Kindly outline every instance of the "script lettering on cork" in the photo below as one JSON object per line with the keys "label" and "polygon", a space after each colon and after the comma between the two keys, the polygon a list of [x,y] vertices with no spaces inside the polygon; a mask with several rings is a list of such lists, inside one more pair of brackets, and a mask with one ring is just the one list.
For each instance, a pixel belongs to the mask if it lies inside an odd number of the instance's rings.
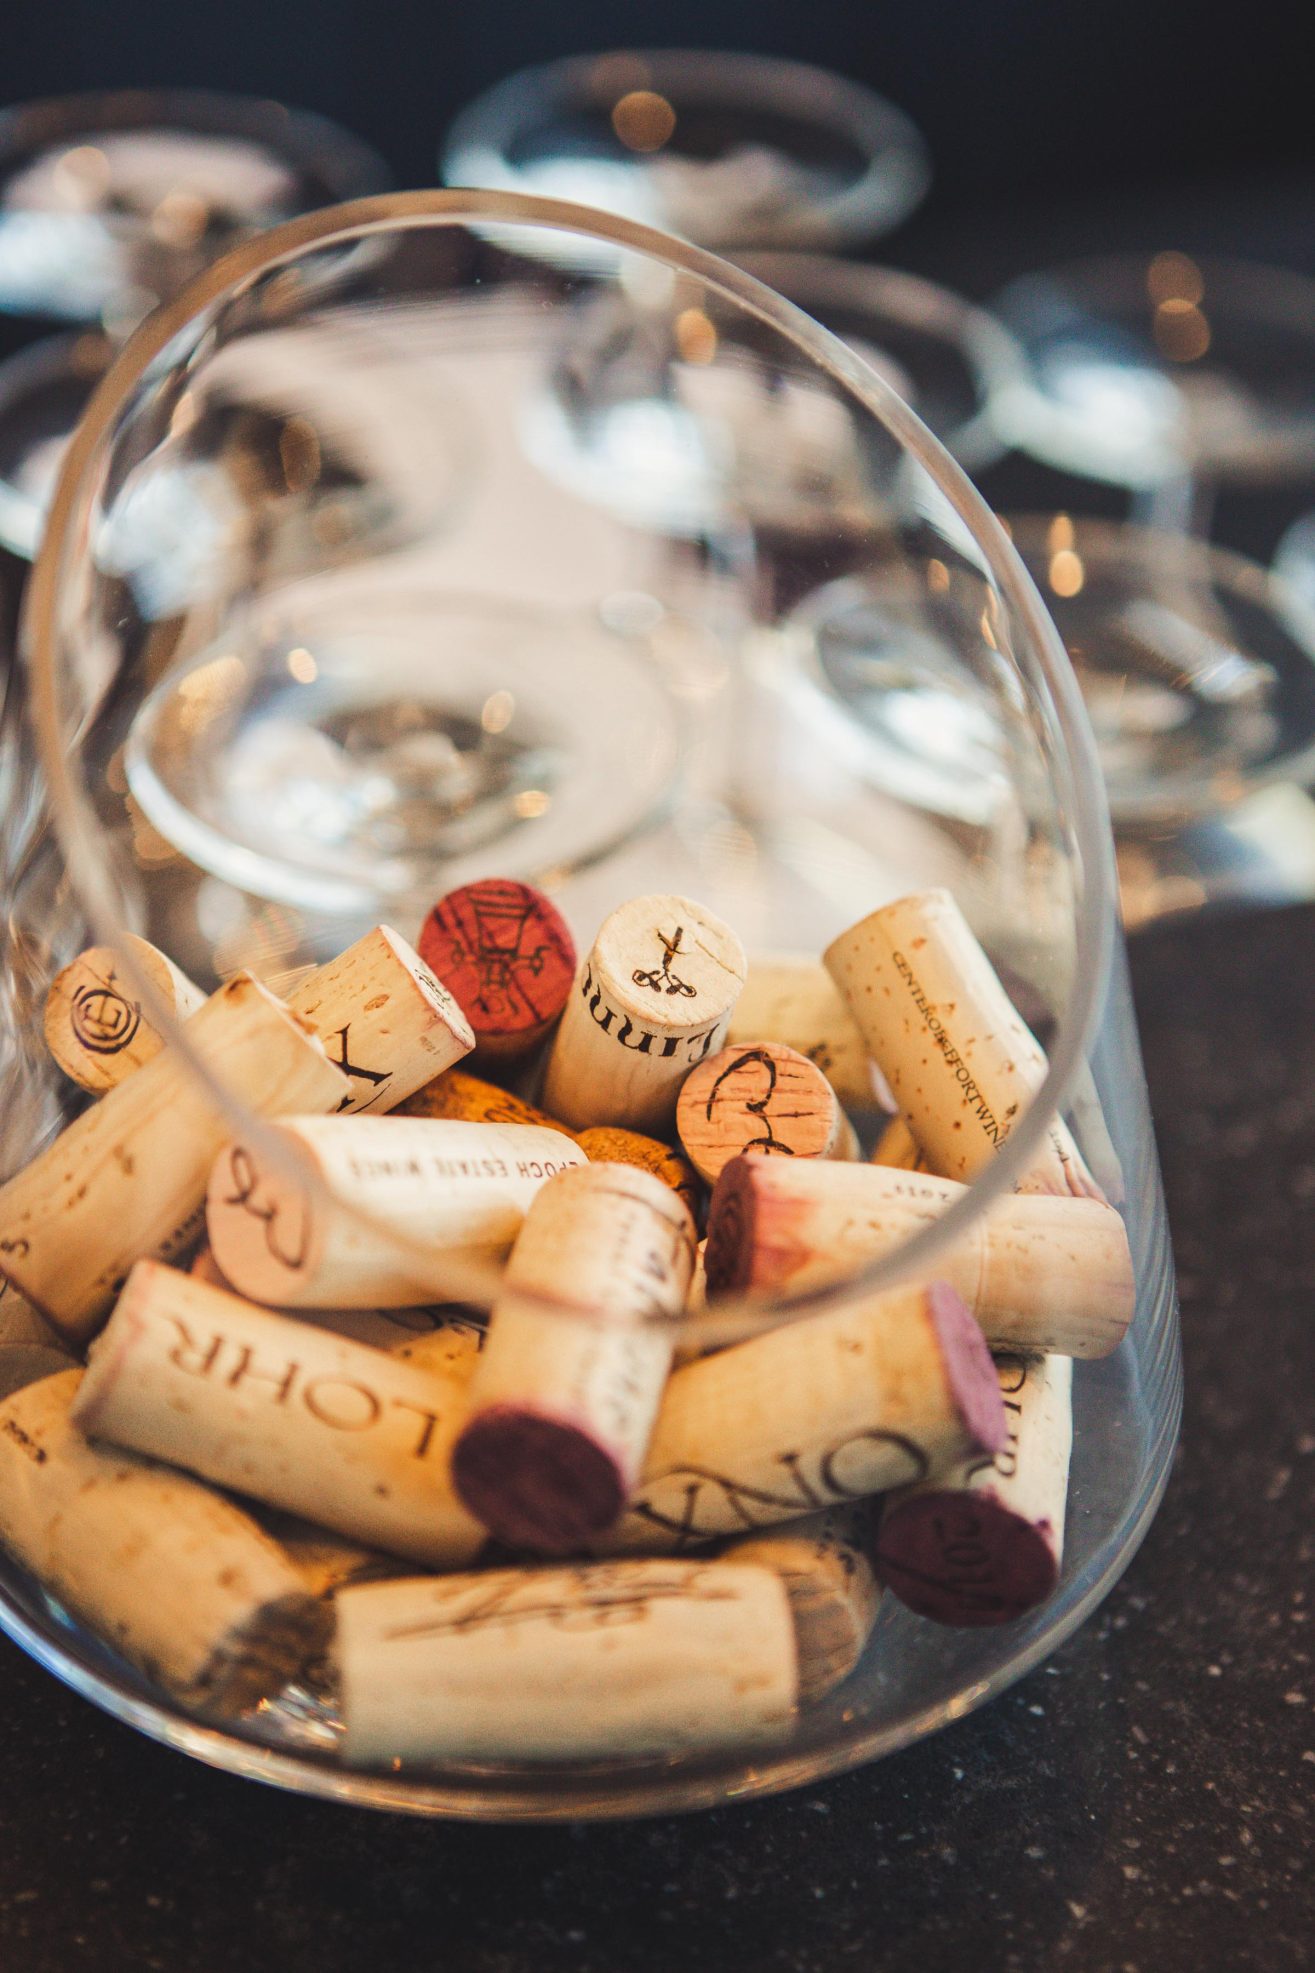
{"label": "script lettering on cork", "polygon": [[606,1563],[574,1569],[566,1579],[570,1594],[561,1594],[562,1574],[553,1571],[556,1593],[542,1591],[534,1578],[508,1573],[490,1577],[486,1583],[445,1591],[436,1584],[436,1594],[445,1595],[456,1608],[441,1608],[425,1620],[392,1627],[383,1634],[391,1641],[409,1637],[456,1635],[542,1624],[564,1633],[582,1633],[646,1623],[655,1604],[666,1601],[734,1602],[734,1593],[722,1583],[702,1581],[697,1567],[676,1571],[664,1580],[655,1580],[650,1572],[638,1583],[629,1569]]}
{"label": "script lettering on cork", "polygon": [[[872,1450],[881,1446],[906,1457],[910,1468],[888,1484],[904,1486],[925,1478],[931,1467],[925,1453],[911,1438],[891,1431],[869,1427],[813,1454],[816,1464],[812,1478],[804,1469],[805,1454],[783,1450],[773,1461],[778,1477],[772,1484],[753,1484],[700,1465],[686,1465],[666,1473],[641,1488],[629,1506],[628,1515],[661,1530],[682,1549],[728,1533],[757,1529],[814,1512],[840,1501],[861,1499],[873,1491],[869,1471]],[[857,1461],[857,1472],[849,1471],[851,1461]]]}
{"label": "script lettering on cork", "polygon": [[232,1189],[222,1195],[222,1204],[234,1207],[263,1225],[266,1250],[274,1262],[294,1273],[304,1269],[309,1251],[310,1231],[309,1202],[300,1191],[269,1198],[262,1197],[260,1175],[248,1150],[235,1144],[228,1152],[228,1166]]}
{"label": "script lettering on cork", "polygon": [[659,929],[654,933],[662,949],[661,965],[648,969],[636,969],[632,974],[633,984],[650,989],[654,992],[693,998],[697,997],[697,987],[674,972],[672,962],[680,951],[684,928],[678,925],[670,939]]}

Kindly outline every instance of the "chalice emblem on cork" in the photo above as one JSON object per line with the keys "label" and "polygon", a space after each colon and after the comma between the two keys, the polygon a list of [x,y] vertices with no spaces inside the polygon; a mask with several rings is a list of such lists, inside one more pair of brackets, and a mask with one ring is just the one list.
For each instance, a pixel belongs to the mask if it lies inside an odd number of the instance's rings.
{"label": "chalice emblem on cork", "polygon": [[488,878],[447,893],[432,909],[420,934],[419,953],[458,1000],[476,1035],[476,1048],[486,1055],[508,1056],[525,1052],[543,1038],[559,1017],[575,973],[575,948],[567,925],[549,899],[529,884]]}

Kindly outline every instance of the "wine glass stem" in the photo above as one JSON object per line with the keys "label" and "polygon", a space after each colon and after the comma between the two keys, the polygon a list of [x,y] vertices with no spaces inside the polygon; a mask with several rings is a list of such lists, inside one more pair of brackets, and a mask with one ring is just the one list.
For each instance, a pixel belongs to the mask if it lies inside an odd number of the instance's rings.
{"label": "wine glass stem", "polygon": [[1184,472],[1145,488],[1133,490],[1129,516],[1134,523],[1165,533],[1184,535],[1200,539],[1208,539],[1215,503],[1215,487],[1207,477]]}

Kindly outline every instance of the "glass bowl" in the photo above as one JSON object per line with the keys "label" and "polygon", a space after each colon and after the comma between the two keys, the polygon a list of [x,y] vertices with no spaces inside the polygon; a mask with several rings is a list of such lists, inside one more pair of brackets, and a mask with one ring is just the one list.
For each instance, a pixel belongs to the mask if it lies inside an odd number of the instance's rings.
{"label": "glass bowl", "polygon": [[[1055,633],[1013,549],[961,472],[881,379],[841,343],[765,286],[694,247],[594,211],[503,193],[453,191],[379,198],[300,220],[239,248],[135,332],[73,440],[30,589],[26,630],[44,786],[5,819],[25,839],[32,876],[14,907],[22,957],[7,1041],[50,1110],[70,1106],[37,1041],[40,986],[86,937],[145,933],[206,984],[244,964],[280,986],[369,927],[382,906],[405,937],[437,894],[475,869],[529,879],[548,888],[583,945],[617,902],[655,887],[696,897],[735,926],[752,956],[772,946],[811,955],[861,914],[911,889],[948,884],[1051,1051],[1048,1076],[992,1163],[934,1226],[836,1287],[718,1305],[741,1334],[818,1314],[920,1276],[1025,1172],[1061,1112],[1127,1223],[1137,1286],[1136,1320],[1114,1355],[1077,1366],[1069,1533],[1061,1583],[1048,1603],[1001,1629],[939,1630],[887,1600],[860,1666],[772,1748],[548,1765],[529,1760],[346,1767],[333,1689],[297,1684],[223,1729],[195,1720],[126,1666],[11,1562],[0,1567],[0,1620],[27,1650],[106,1710],[198,1758],[295,1790],[417,1813],[516,1820],[653,1813],[709,1805],[801,1784],[908,1744],[993,1696],[1057,1646],[1108,1592],[1149,1525],[1168,1471],[1180,1408],[1177,1327],[1168,1239],[1117,922],[1108,822],[1082,704]],[[779,362],[860,420],[873,487],[882,489],[886,556],[939,635],[996,769],[976,815],[947,817],[899,775],[874,782],[850,720],[817,720],[791,629],[762,615],[734,460],[697,542],[578,503],[536,471],[520,446],[518,404],[602,291],[634,278],[669,283],[669,308],[702,313],[707,365],[746,319],[778,346]],[[260,529],[243,524],[246,473],[224,479],[239,511],[216,504],[188,580],[152,581],[149,528],[125,577],[120,518],[185,463],[225,473],[272,327],[328,322],[361,338],[395,328],[477,433],[480,472],[469,506],[432,540],[323,567],[324,515],[338,494],[304,466],[260,488]],[[223,792],[258,757],[269,788],[298,776],[308,819],[293,838]],[[256,1145],[272,1141],[165,1016],[169,1045]],[[427,454],[433,434],[412,424],[413,379],[401,381],[390,436]],[[443,766],[416,797],[403,786],[417,733]],[[52,1124],[5,1129],[4,1169],[23,1163]],[[542,663],[526,661],[527,623],[540,627]],[[53,816],[60,854],[48,856],[43,801]],[[333,882],[349,851],[355,859],[351,888]],[[362,825],[362,788],[385,796]],[[168,771],[172,808],[151,780]]]}
{"label": "glass bowl", "polygon": [[926,149],[916,128],[898,108],[853,81],[810,66],[739,52],[647,50],[576,56],[519,72],[497,84],[458,115],[439,159],[443,182],[574,200],[640,223],[657,226],[707,247],[834,247],[868,241],[891,230],[921,202],[931,177]]}

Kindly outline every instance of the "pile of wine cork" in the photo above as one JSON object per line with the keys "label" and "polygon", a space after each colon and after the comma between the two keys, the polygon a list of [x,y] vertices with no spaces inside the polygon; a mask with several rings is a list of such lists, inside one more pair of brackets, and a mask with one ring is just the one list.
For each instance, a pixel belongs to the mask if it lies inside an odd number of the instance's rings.
{"label": "pile of wine cork", "polygon": [[[1046,1073],[1045,1057],[947,892],[900,898],[840,934],[822,958],[747,959],[734,932],[697,901],[666,894],[622,902],[581,957],[553,902],[525,883],[487,879],[439,899],[412,945],[380,925],[282,999],[242,972],[207,996],[143,939],[85,952],[53,982],[45,1022],[51,1055],[90,1100],[60,1136],[0,1190],[0,1542],[61,1603],[182,1709],[224,1722],[307,1680],[333,1682],[348,1765],[656,1757],[775,1741],[849,1676],[872,1641],[883,1594],[943,1625],[1007,1623],[1042,1603],[1060,1576],[1072,1426],[1071,1361],[1117,1348],[1134,1312],[1128,1236],[1065,1121],[1054,1120],[1017,1188],[974,1217],[927,1271],[875,1292],[862,1277],[951,1209],[1015,1130]],[[239,1135],[158,1025],[161,1007],[258,1124]],[[731,1297],[774,1316],[727,1341],[718,1318]],[[451,1281],[477,1262],[495,1286],[481,1307],[452,1297]]]}

